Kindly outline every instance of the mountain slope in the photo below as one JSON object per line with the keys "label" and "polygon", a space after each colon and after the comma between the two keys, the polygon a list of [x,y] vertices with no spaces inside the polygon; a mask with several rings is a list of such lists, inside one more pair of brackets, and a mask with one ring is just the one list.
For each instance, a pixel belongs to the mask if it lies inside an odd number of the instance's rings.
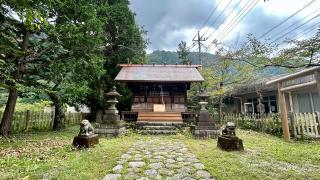
{"label": "mountain slope", "polygon": [[[170,64],[174,64],[176,63],[181,64],[181,59],[178,58],[178,56],[177,52],[169,51],[163,51],[158,50],[154,51],[150,54],[148,54],[148,63],[151,64],[153,63],[158,64],[165,64],[163,63]],[[203,63],[204,67],[205,66],[217,60],[217,56],[209,53],[202,53],[201,56]],[[197,52],[190,52],[188,56],[188,57],[192,62],[192,64],[199,64],[199,57]]]}

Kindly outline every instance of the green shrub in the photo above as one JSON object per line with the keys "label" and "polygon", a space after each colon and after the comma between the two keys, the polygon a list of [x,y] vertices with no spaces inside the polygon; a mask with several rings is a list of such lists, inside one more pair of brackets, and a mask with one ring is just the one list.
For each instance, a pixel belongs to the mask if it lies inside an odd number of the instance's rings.
{"label": "green shrub", "polygon": [[[15,112],[23,112],[28,110],[33,111],[43,111],[45,106],[50,106],[51,102],[49,101],[41,101],[33,103],[25,103],[20,101],[22,100],[18,100],[18,101],[15,108]],[[4,111],[5,107],[6,106],[4,106],[0,108],[0,111]]]}

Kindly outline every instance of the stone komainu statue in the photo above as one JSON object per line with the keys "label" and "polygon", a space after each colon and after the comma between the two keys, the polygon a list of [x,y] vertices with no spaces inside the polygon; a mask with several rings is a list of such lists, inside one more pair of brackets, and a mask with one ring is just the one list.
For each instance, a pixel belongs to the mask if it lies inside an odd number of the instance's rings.
{"label": "stone komainu statue", "polygon": [[223,126],[222,133],[224,135],[235,136],[236,134],[235,135],[235,130],[236,126],[235,123],[229,122],[227,122],[227,126],[226,124],[224,128]]}
{"label": "stone komainu statue", "polygon": [[80,124],[80,129],[79,136],[88,136],[93,134],[93,130],[94,130],[92,125],[91,124],[88,120],[82,120],[82,122]]}

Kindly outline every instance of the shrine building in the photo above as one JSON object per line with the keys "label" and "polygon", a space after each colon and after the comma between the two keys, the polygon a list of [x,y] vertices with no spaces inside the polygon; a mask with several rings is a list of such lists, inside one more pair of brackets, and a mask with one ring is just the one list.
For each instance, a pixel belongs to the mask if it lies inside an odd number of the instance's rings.
{"label": "shrine building", "polygon": [[204,79],[198,70],[201,66],[199,65],[163,65],[127,64],[120,64],[121,69],[115,79],[115,81],[127,83],[133,94],[131,110],[128,114],[132,114],[137,116],[137,122],[150,122],[148,121],[157,122],[159,121],[164,122],[169,122],[182,123],[182,113],[188,112],[187,103],[187,92],[190,88],[191,83],[196,82],[203,82]]}

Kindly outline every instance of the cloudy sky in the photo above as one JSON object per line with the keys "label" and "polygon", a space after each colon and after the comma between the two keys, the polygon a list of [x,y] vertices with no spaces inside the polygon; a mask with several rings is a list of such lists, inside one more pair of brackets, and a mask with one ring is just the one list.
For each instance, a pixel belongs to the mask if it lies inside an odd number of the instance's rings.
{"label": "cloudy sky", "polygon": [[[316,31],[309,31],[316,28],[320,21],[320,16],[316,17],[320,12],[320,0],[265,0],[232,0],[130,0],[130,7],[136,14],[136,20],[139,25],[143,26],[148,32],[147,36],[150,41],[147,51],[151,52],[154,50],[176,50],[179,42],[186,41],[190,47],[192,44],[192,39],[196,34],[199,29],[204,38],[209,38],[204,42],[204,49],[210,52],[214,51],[210,43],[215,39],[230,46],[243,41],[247,34],[251,33],[257,37],[262,35],[300,9],[306,7],[278,27],[273,29],[272,31],[261,38],[262,39],[269,38],[273,41],[280,41],[286,38],[303,38],[311,35]],[[277,39],[284,35],[284,38]],[[196,50],[196,46],[194,48],[190,50]],[[291,32],[294,28],[298,28]]]}

